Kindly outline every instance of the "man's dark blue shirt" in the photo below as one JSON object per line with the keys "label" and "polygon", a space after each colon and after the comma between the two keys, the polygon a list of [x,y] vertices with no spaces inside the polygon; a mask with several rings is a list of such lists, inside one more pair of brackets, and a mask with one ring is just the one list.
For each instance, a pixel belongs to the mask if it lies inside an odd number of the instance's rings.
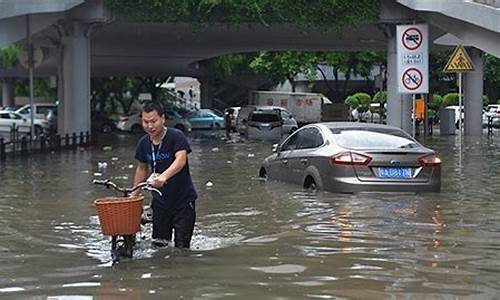
{"label": "man's dark blue shirt", "polygon": [[[153,145],[148,134],[144,136],[139,140],[136,150],[135,159],[150,166],[152,171],[156,173],[163,173],[174,161],[176,152],[184,150],[189,154],[191,151],[189,144],[183,132],[174,128],[168,128],[164,137],[160,145]],[[167,181],[167,183],[160,189],[163,195],[161,198],[157,193],[153,192],[153,206],[164,209],[177,208],[197,199],[197,195],[190,175],[188,162],[186,159],[186,164],[180,171]],[[156,164],[153,163],[153,157],[155,158]]]}

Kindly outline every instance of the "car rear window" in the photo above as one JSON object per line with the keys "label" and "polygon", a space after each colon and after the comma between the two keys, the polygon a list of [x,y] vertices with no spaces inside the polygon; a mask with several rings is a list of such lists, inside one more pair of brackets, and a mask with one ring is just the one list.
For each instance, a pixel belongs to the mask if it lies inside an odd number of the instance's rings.
{"label": "car rear window", "polygon": [[274,113],[254,113],[250,115],[249,121],[250,121],[266,123],[275,122],[279,122],[280,120],[280,118],[278,114]]}
{"label": "car rear window", "polygon": [[339,145],[346,148],[355,149],[386,149],[415,148],[420,146],[412,139],[403,132],[394,130],[376,129],[364,129],[360,128],[352,129],[346,129],[332,128],[331,130],[334,135],[334,141]]}

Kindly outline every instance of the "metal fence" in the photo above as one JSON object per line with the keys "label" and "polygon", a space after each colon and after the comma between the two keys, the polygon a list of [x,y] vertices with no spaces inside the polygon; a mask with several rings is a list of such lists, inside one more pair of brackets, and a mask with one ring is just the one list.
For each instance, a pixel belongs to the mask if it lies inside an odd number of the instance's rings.
{"label": "metal fence", "polygon": [[37,153],[48,153],[65,149],[74,150],[80,147],[87,146],[96,141],[89,132],[84,132],[69,134],[63,136],[56,134],[47,134],[43,133],[30,140],[30,136],[19,132],[18,128],[12,127],[10,132],[10,136],[8,140],[4,137],[0,137],[0,161],[5,161],[8,157],[25,156]]}

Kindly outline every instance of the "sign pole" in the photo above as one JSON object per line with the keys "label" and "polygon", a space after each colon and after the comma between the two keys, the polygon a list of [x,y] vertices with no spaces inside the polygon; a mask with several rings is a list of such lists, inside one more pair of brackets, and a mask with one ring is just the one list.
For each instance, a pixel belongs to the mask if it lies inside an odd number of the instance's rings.
{"label": "sign pole", "polygon": [[462,134],[462,72],[460,72],[458,73],[459,81],[459,118],[459,127],[460,137]]}
{"label": "sign pole", "polygon": [[415,139],[416,133],[416,94],[413,94],[412,97],[412,135]]}
{"label": "sign pole", "polygon": [[33,71],[34,67],[33,58],[33,49],[31,33],[30,22],[30,16],[29,13],[26,17],[26,25],[27,45],[29,73],[29,91],[30,113],[30,119],[31,123],[30,130],[30,140],[33,141],[34,136],[35,132],[34,121],[34,94]]}

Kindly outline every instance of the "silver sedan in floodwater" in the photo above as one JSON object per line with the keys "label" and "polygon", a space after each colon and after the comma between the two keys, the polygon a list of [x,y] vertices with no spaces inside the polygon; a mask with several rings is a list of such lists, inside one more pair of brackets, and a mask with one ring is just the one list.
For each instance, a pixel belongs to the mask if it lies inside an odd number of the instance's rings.
{"label": "silver sedan in floodwater", "polygon": [[275,148],[274,153],[265,159],[259,172],[259,176],[274,180],[284,181],[302,185],[306,188],[325,190],[333,192],[352,193],[368,191],[385,192],[422,192],[426,191],[439,192],[441,187],[441,160],[434,151],[422,145],[402,130],[398,128],[380,124],[345,122],[333,122],[331,123],[319,123],[305,126],[296,131]]}

